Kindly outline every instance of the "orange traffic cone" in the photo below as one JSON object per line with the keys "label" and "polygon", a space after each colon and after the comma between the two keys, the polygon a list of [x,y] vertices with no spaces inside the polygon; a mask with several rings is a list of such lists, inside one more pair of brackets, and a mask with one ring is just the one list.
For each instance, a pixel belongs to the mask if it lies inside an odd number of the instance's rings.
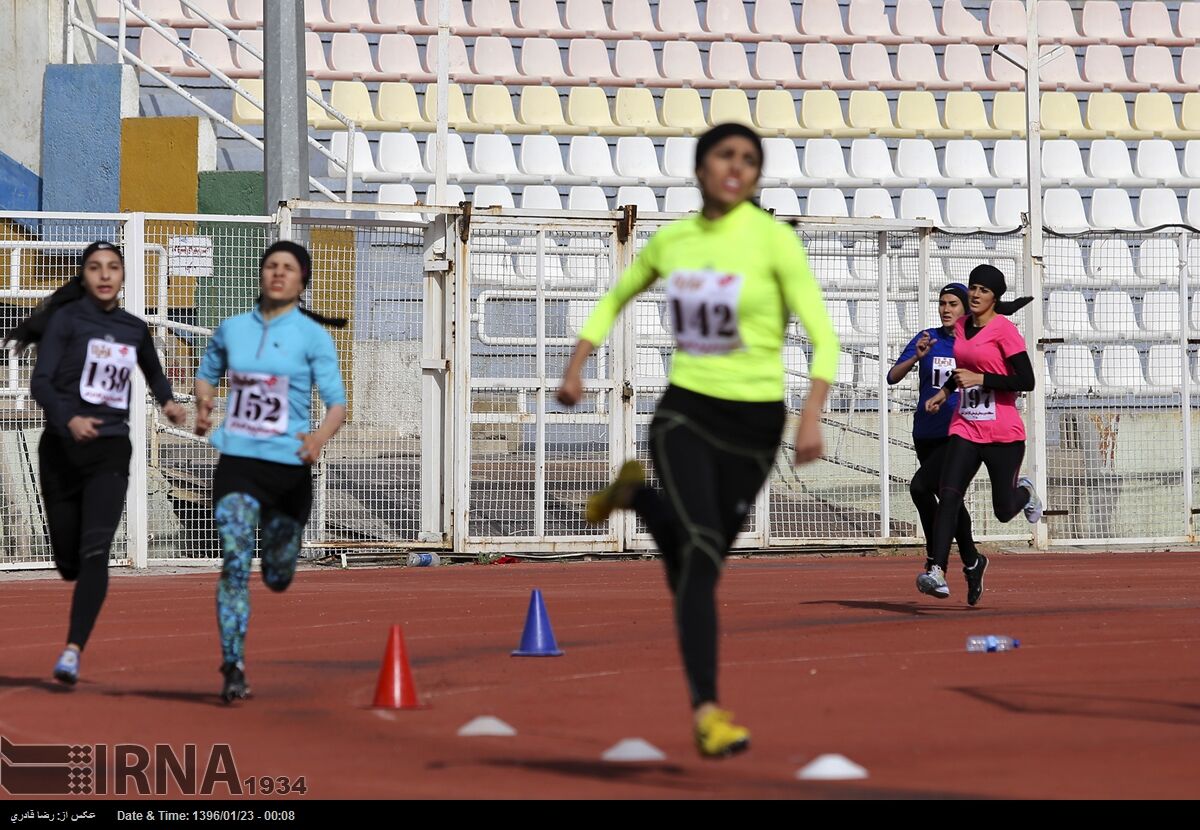
{"label": "orange traffic cone", "polygon": [[373,706],[377,708],[402,709],[420,709],[400,625],[393,625],[391,628],[376,690]]}

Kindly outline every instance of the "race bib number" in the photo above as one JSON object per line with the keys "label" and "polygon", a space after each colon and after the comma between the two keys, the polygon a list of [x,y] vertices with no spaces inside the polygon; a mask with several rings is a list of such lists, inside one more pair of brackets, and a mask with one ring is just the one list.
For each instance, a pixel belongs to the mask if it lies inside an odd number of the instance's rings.
{"label": "race bib number", "polygon": [[288,376],[253,373],[230,372],[230,388],[224,425],[227,433],[252,438],[269,438],[286,434],[288,426]]}
{"label": "race bib number", "polygon": [[98,405],[105,405],[115,409],[128,410],[131,378],[136,364],[136,349],[129,345],[93,338],[88,341],[87,353],[80,379],[79,396],[86,402]]}
{"label": "race bib number", "polygon": [[742,275],[703,271],[675,272],[668,280],[666,290],[672,314],[676,342],[681,350],[696,355],[724,354],[743,348],[738,325],[738,309],[743,280]]}
{"label": "race bib number", "polygon": [[932,358],[932,387],[936,390],[944,386],[949,380],[956,368],[955,358],[951,357],[935,357]]}
{"label": "race bib number", "polygon": [[996,421],[996,407],[994,390],[986,389],[981,386],[966,387],[960,391],[960,398],[959,413],[964,419],[972,421]]}

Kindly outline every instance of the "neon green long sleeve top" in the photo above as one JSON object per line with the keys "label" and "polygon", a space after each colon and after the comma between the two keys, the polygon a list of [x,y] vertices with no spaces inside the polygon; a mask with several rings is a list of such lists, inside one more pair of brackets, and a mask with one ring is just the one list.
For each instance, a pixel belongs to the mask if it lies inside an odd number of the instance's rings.
{"label": "neon green long sleeve top", "polygon": [[623,306],[662,277],[667,280],[668,304],[677,345],[669,377],[672,384],[702,394],[727,400],[755,402],[782,400],[786,396],[782,352],[790,313],[797,314],[812,343],[811,378],[834,382],[840,346],[803,246],[793,229],[747,201],[715,221],[697,215],[674,222],[655,233],[616,284],[600,300],[580,332],[579,338],[598,346],[605,340]]}

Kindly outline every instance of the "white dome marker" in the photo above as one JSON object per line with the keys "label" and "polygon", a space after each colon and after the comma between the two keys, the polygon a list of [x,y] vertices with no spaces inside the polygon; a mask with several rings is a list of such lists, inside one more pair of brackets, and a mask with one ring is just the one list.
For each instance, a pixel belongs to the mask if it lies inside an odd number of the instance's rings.
{"label": "white dome marker", "polygon": [[641,738],[627,738],[622,740],[602,754],[602,760],[613,762],[628,762],[661,761],[666,760],[666,755],[660,750]]}
{"label": "white dome marker", "polygon": [[467,723],[457,731],[458,736],[469,737],[504,737],[515,736],[517,733],[515,729],[500,719],[490,716],[480,716]]}
{"label": "white dome marker", "polygon": [[796,772],[796,778],[803,780],[845,780],[864,779],[868,777],[868,773],[866,769],[839,754],[823,754]]}

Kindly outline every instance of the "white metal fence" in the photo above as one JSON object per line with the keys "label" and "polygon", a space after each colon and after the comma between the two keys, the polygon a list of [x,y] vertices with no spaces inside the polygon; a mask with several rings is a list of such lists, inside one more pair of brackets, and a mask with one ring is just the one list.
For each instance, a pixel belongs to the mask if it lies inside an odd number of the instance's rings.
{"label": "white metal fence", "polygon": [[[297,238],[314,252],[310,306],[352,319],[349,329],[335,334],[350,399],[350,419],[313,471],[317,497],[306,543],[314,551],[437,545],[463,553],[507,551],[547,555],[651,550],[653,544],[635,517],[617,514],[606,528],[588,528],[581,518],[583,502],[626,457],[647,458],[646,433],[655,402],[666,385],[672,348],[661,295],[652,291],[637,298],[588,367],[584,402],[568,412],[553,395],[583,319],[666,216],[356,205],[297,203],[274,217],[0,214],[0,321],[7,330],[41,297],[73,272],[79,251],[96,238],[122,243],[128,260],[124,306],[149,320],[169,377],[191,413],[191,381],[215,323],[252,305],[260,253],[275,238]],[[888,388],[883,376],[911,336],[936,322],[937,289],[985,261],[1004,269],[1014,296],[1035,291],[1043,301],[1015,317],[1043,374],[1038,393],[1023,399],[1030,432],[1026,468],[1044,459],[1048,543],[1182,542],[1193,540],[1192,495],[1198,460],[1191,436],[1200,308],[1193,297],[1200,242],[1190,230],[1047,238],[1042,287],[1026,271],[1026,233],[952,235],[919,222],[804,219],[797,223],[844,347],[824,419],[826,451],[822,461],[794,470],[789,439],[738,544],[755,548],[915,542],[921,531],[906,488],[916,464],[910,435],[915,379]],[[211,562],[218,554],[208,494],[216,453],[187,429],[172,428],[148,404],[130,413],[136,451],[126,519],[113,559],[124,562]],[[0,399],[0,568],[47,567],[50,563],[35,468],[41,413],[28,397],[30,359],[8,358]],[[794,322],[785,349],[789,410],[798,414],[807,390],[811,344]],[[995,522],[984,476],[969,501],[983,539],[1030,539],[1027,525]]]}

